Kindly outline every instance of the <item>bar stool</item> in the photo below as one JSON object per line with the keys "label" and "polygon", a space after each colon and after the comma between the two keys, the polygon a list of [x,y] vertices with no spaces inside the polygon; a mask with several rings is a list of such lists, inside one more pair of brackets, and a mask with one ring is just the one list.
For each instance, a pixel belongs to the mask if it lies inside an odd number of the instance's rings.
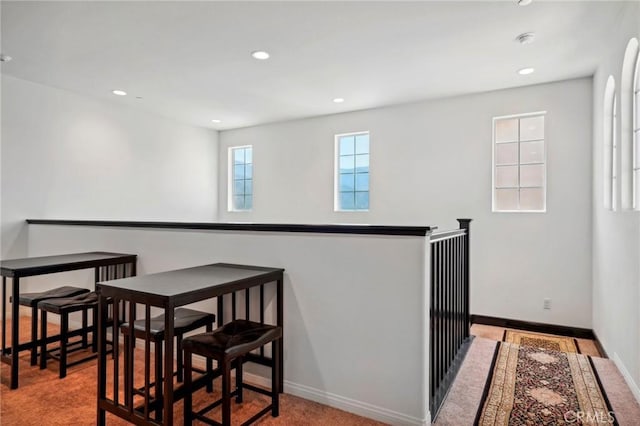
{"label": "bar stool", "polygon": [[66,298],[89,292],[89,289],[70,286],[63,286],[42,292],[22,293],[18,296],[19,305],[30,307],[32,309],[31,318],[31,341],[33,345],[31,349],[31,356],[30,360],[32,366],[37,364],[37,345],[38,308],[37,306],[39,302],[46,299],[61,298]]}
{"label": "bar stool", "polygon": [[[227,426],[231,425],[231,397],[235,395],[237,403],[242,403],[243,388],[247,388],[256,392],[271,396],[271,404],[242,424],[247,425],[254,422],[271,410],[272,417],[279,417],[279,379],[281,372],[279,367],[281,355],[277,341],[282,338],[282,328],[275,326],[258,323],[246,320],[235,320],[211,332],[195,335],[184,339],[183,344],[185,367],[184,425],[190,425],[195,418],[211,425],[218,425]],[[215,359],[218,363],[222,376],[222,398],[194,413],[192,406],[192,358],[193,354]],[[242,368],[244,357],[252,351],[272,342],[272,392],[242,382]],[[222,403],[222,424],[203,415],[208,412]],[[234,366],[236,371],[236,388],[232,393],[230,388],[231,370]]]}
{"label": "bar stool", "polygon": [[[47,359],[49,356],[59,361],[59,378],[66,378],[67,368],[85,361],[95,358],[95,354],[69,364],[67,359],[70,347],[68,340],[70,336],[69,329],[69,314],[76,312],[82,312],[83,320],[83,327],[82,340],[73,344],[81,343],[80,349],[84,349],[88,347],[87,329],[87,314],[89,310],[93,310],[92,339],[92,348],[95,353],[97,349],[96,327],[97,325],[97,310],[98,298],[96,292],[86,292],[73,297],[64,298],[48,299],[39,302],[37,306],[41,313],[40,369],[45,369],[47,364]],[[58,314],[61,318],[60,325],[60,341],[59,354],[57,357],[53,355],[54,350],[48,352],[46,343],[47,333],[47,312]]]}
{"label": "bar stool", "polygon": [[[178,382],[183,382],[184,368],[182,348],[184,334],[202,327],[209,333],[212,329],[217,317],[213,314],[186,308],[179,308],[174,311],[174,334],[176,338],[177,358],[177,369],[174,373],[177,377]],[[155,388],[156,410],[156,419],[161,421],[162,417],[163,350],[162,343],[165,338],[165,318],[164,313],[150,319],[150,339],[154,342],[155,368],[155,380],[153,384]],[[144,318],[133,322],[134,338],[145,339],[146,334]],[[125,323],[120,327],[124,337],[125,348],[124,352],[125,358],[125,365],[128,365],[128,346],[130,341],[129,336],[129,324]],[[207,360],[207,372],[212,374],[212,362]],[[144,395],[143,388],[132,390],[136,393]],[[125,392],[129,392],[132,385],[125,383]],[[207,391],[212,391],[212,386],[210,382],[207,386]]]}

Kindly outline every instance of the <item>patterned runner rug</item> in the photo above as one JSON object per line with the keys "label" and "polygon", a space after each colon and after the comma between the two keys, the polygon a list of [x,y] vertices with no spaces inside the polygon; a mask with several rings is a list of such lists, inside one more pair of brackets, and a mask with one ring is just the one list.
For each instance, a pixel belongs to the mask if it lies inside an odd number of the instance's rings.
{"label": "patterned runner rug", "polygon": [[618,425],[590,357],[577,353],[577,349],[571,339],[566,339],[574,345],[573,352],[570,344],[538,335],[532,338],[521,335],[517,343],[498,342],[492,365],[475,423],[482,426],[491,425]]}
{"label": "patterned runner rug", "polygon": [[505,330],[503,341],[510,343],[513,343],[525,346],[539,347],[558,351],[574,353],[580,353],[580,351],[576,339],[568,337],[550,335],[512,330]]}

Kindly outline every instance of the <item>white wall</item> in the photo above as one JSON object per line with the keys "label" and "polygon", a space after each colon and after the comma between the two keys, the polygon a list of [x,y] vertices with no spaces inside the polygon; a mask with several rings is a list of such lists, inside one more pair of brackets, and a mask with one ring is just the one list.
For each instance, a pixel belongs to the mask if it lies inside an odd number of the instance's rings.
{"label": "white wall", "polygon": [[96,100],[65,91],[2,75],[2,127],[1,200],[2,258],[26,256],[26,218],[52,218],[211,221],[217,218],[217,132],[188,126],[115,103]]}
{"label": "white wall", "polygon": [[[592,83],[590,78],[548,84],[274,124],[220,132],[219,216],[221,221],[401,224],[437,225],[444,229],[457,227],[456,217],[472,217],[472,313],[571,326],[591,327],[591,127]],[[543,214],[499,214],[491,212],[492,117],[547,110],[546,129],[548,152],[548,212]],[[371,170],[371,207],[367,213],[333,212],[334,134],[370,130]],[[227,147],[246,144],[254,145],[254,212],[240,213],[227,211]],[[543,310],[543,298],[552,298],[552,310]]]}
{"label": "white wall", "polygon": [[[425,316],[428,296],[425,272],[430,248],[424,237],[300,234],[249,232],[221,232],[29,225],[29,256],[36,256],[98,249],[139,254],[138,273],[144,274],[216,262],[228,262],[285,268],[284,292],[285,338],[284,361],[285,392],[331,405],[392,424],[415,425],[428,424],[428,386],[428,356],[426,352],[428,320]],[[75,285],[92,286],[90,271],[48,275],[30,278],[36,285],[50,286],[67,283],[71,276]],[[208,308],[215,312],[215,304],[212,300]]]}
{"label": "white wall", "polygon": [[[604,180],[603,163],[603,121],[603,107],[605,86],[609,75],[614,75],[619,101],[624,53],[628,43],[632,37],[640,37],[640,5],[636,2],[631,2],[626,5],[627,10],[616,27],[616,41],[610,45],[610,55],[603,59],[594,77],[593,84],[594,101],[593,106],[593,229],[593,328],[608,354],[616,360],[640,402],[640,306],[640,213],[622,209],[614,212],[604,209],[602,196]],[[629,109],[618,104],[618,128],[622,129],[622,114]],[[617,160],[621,165],[622,159],[620,155]],[[620,186],[616,189],[620,195]],[[621,156],[623,150],[618,150]]]}

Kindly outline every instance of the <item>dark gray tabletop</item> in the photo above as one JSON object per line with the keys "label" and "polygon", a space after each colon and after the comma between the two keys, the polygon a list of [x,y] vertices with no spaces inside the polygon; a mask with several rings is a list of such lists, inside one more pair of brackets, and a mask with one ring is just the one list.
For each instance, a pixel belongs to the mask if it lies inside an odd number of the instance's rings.
{"label": "dark gray tabletop", "polygon": [[79,269],[89,268],[97,266],[135,261],[136,255],[130,254],[103,252],[88,252],[82,253],[68,254],[5,260],[0,261],[0,265],[1,275],[10,277],[19,276],[28,276]]}
{"label": "dark gray tabletop", "polygon": [[269,282],[281,278],[284,269],[258,266],[217,263],[212,264],[133,277],[122,279],[99,282],[97,286],[105,295],[130,294],[143,294],[168,298],[183,296],[206,290],[213,291],[210,295],[212,298],[214,294],[224,294],[238,285],[249,284],[253,282]]}

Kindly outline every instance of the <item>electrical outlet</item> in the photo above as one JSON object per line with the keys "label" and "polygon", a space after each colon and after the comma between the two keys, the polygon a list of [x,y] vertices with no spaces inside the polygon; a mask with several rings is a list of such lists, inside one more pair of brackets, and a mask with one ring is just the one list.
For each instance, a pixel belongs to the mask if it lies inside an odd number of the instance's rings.
{"label": "electrical outlet", "polygon": [[546,310],[550,310],[551,308],[551,299],[547,298],[545,298],[543,304],[543,308]]}

